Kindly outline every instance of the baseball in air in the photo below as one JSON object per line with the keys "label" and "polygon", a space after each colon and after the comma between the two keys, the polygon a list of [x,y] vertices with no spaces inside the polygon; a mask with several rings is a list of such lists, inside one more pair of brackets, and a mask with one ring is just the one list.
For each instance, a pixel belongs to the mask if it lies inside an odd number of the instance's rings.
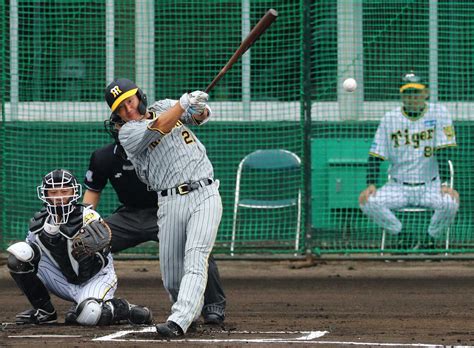
{"label": "baseball in air", "polygon": [[346,78],[348,79],[344,80],[343,85],[344,90],[348,92],[352,92],[356,90],[357,86],[357,83],[355,79],[351,78]]}

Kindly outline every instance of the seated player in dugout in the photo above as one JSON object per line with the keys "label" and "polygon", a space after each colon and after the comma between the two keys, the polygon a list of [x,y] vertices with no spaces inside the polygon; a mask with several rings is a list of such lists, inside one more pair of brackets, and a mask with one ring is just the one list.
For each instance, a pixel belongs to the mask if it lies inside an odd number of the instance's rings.
{"label": "seated player in dugout", "polygon": [[[16,317],[16,324],[48,324],[57,322],[57,314],[50,297],[50,292],[74,305],[65,315],[65,324],[91,326],[117,324],[123,322],[135,324],[152,324],[152,314],[149,308],[130,304],[127,300],[113,297],[117,287],[117,280],[112,257],[109,251],[110,233],[107,225],[92,207],[78,203],[82,189],[72,172],[57,168],[43,177],[41,185],[37,187],[37,193],[44,206],[30,221],[28,234],[25,241],[15,243],[7,249],[9,253],[7,264],[12,277],[28,299],[33,308],[20,313]],[[98,251],[88,254],[77,253],[81,246],[76,243],[76,238],[83,230],[94,229],[106,236],[105,246]]]}
{"label": "seated player in dugout", "polygon": [[[108,119],[104,123],[105,129],[113,138],[114,142],[95,150],[90,157],[89,167],[85,176],[84,183],[86,190],[84,194],[83,203],[92,205],[95,210],[99,206],[102,192],[109,181],[121,204],[112,214],[104,218],[112,232],[111,251],[117,253],[136,246],[142,243],[150,241],[158,242],[157,208],[158,209],[157,194],[138,178],[133,165],[128,159],[125,151],[119,141],[118,134],[121,123],[117,115],[115,120]],[[212,254],[208,261],[208,277],[204,297],[204,305],[201,312],[205,324],[212,325],[222,325],[225,319],[225,313],[226,299],[216,262]],[[141,95],[141,101],[146,109],[146,96]]]}
{"label": "seated player in dugout", "polygon": [[[367,176],[367,188],[360,193],[359,202],[361,210],[378,225],[391,234],[398,235],[402,230],[402,224],[393,211],[409,206],[434,209],[428,229],[431,247],[435,244],[437,237],[453,222],[459,207],[459,193],[449,186],[450,172],[448,161],[453,159],[453,151],[456,146],[456,139],[451,117],[447,109],[442,105],[427,102],[429,92],[427,84],[415,73],[411,72],[404,75],[399,90],[403,105],[386,113],[379,125],[369,153]],[[389,181],[378,190],[376,185],[382,161],[390,161]]]}

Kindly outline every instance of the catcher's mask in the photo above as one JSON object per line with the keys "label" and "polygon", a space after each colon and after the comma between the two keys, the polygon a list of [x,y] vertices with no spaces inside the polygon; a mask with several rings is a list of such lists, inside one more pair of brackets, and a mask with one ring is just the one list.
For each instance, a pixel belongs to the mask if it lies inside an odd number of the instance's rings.
{"label": "catcher's mask", "polygon": [[37,192],[39,199],[45,203],[47,211],[56,224],[63,224],[67,223],[69,216],[75,208],[75,205],[82,194],[82,187],[72,173],[66,170],[60,169],[56,169],[44,176],[41,185],[37,187]]}
{"label": "catcher's mask", "polygon": [[126,99],[136,94],[139,100],[138,108],[138,112],[142,115],[146,115],[147,103],[147,97],[145,93],[133,82],[128,79],[123,78],[115,80],[106,87],[105,92],[105,99],[112,112],[110,120],[114,119],[114,122],[124,124],[124,122],[116,112],[119,105]]}

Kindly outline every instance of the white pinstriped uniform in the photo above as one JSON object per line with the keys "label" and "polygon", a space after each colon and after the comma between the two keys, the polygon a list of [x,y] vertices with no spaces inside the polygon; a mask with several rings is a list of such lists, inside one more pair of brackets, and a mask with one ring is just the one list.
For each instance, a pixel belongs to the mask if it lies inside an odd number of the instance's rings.
{"label": "white pinstriped uniform", "polygon": [[[117,279],[113,264],[112,254],[107,255],[108,260],[108,264],[89,280],[81,284],[75,284],[69,283],[57,264],[54,260],[54,258],[49,256],[49,252],[42,244],[36,234],[29,232],[27,236],[26,241],[30,243],[34,243],[40,247],[41,251],[41,258],[38,265],[38,275],[48,290],[57,296],[68,301],[79,303],[88,298],[93,298],[105,300],[112,299],[117,287]],[[101,217],[96,212],[89,208],[84,210],[83,216],[93,213],[97,218]],[[74,258],[70,254],[70,259]]]}
{"label": "white pinstriped uniform", "polygon": [[[158,215],[160,259],[160,267],[164,285],[174,303],[171,309],[172,313],[168,319],[176,323],[186,332],[191,322],[199,316],[203,303],[204,292],[207,281],[208,258],[213,247],[222,215],[222,203],[218,188],[218,181],[214,181],[211,185],[204,186],[185,195],[171,194],[165,197],[158,194]],[[184,183],[196,182],[205,179],[213,179],[213,167],[206,153],[205,148],[190,129],[182,123],[193,124],[193,119],[184,112],[180,122],[167,134],[147,128],[153,120],[129,121],[120,129],[119,139],[140,178],[156,192],[176,187]],[[153,104],[149,109],[159,114],[173,106],[177,101],[166,99]]]}
{"label": "white pinstriped uniform", "polygon": [[[400,233],[402,224],[392,211],[408,206],[417,206],[431,208],[435,210],[431,220],[428,232],[432,237],[436,237],[448,226],[452,223],[457,212],[459,205],[450,195],[441,193],[441,185],[437,160],[434,154],[436,149],[457,145],[451,118],[446,108],[441,105],[428,103],[426,111],[417,120],[412,120],[405,116],[401,107],[388,112],[381,121],[370,150],[370,155],[391,161],[389,173],[392,180],[376,191],[375,195],[371,195],[365,205],[361,205],[361,209],[381,227],[394,234]],[[422,185],[408,185],[403,183],[414,184],[425,183]]]}

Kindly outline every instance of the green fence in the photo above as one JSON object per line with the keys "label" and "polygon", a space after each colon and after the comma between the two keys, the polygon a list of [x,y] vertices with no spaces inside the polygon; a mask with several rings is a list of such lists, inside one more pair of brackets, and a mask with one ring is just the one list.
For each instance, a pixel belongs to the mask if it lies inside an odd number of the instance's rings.
{"label": "green fence", "polygon": [[[349,250],[353,253],[362,253],[381,248],[382,230],[366,218],[359,208],[358,199],[359,194],[366,186],[367,163],[368,153],[372,139],[370,135],[376,132],[377,122],[339,123],[318,122],[313,125],[313,134],[321,135],[312,139],[312,221],[314,228],[312,232],[312,245],[315,253],[345,253]],[[440,236],[436,252],[446,247],[447,236],[450,253],[474,252],[474,242],[472,235],[474,196],[471,186],[474,152],[474,146],[470,135],[474,131],[472,122],[459,121],[454,124],[457,134],[459,148],[452,159],[455,169],[455,186],[461,196],[461,204],[454,224],[449,231],[449,235]],[[420,250],[409,248],[426,239],[428,225],[432,212],[420,213],[398,213],[410,236],[405,247],[399,238],[387,235],[386,248],[396,252],[409,252],[418,253]],[[387,181],[388,164],[382,164],[378,187]],[[356,129],[355,133],[347,134]]]}
{"label": "green fence", "polygon": [[[99,1],[61,0],[49,2],[12,0],[1,3],[0,76],[1,123],[0,128],[0,247],[3,251],[11,242],[24,237],[31,214],[42,206],[36,195],[36,187],[45,173],[57,167],[70,168],[82,181],[91,152],[111,140],[103,130],[102,121],[108,117],[109,111],[103,99],[103,89],[115,77],[125,77],[136,81],[152,100],[178,97],[185,91],[204,88],[227,61],[245,36],[270,7],[279,12],[277,21],[219,83],[211,94],[210,103],[216,116],[209,123],[195,130],[207,149],[221,183],[224,211],[215,252],[238,254],[270,254],[381,253],[382,230],[367,219],[358,208],[357,197],[364,188],[367,171],[367,153],[379,122],[385,112],[400,105],[399,86],[401,74],[413,69],[430,83],[430,103],[446,105],[454,120],[458,145],[455,157],[455,187],[461,194],[461,206],[447,237],[441,236],[434,252],[444,251],[447,239],[450,253],[468,253],[474,250],[472,189],[474,149],[471,139],[474,108],[471,86],[473,71],[474,4],[470,1],[412,0],[305,0],[293,1],[241,0],[237,1],[207,0],[107,0]],[[299,155],[302,164],[295,188],[269,172],[265,181],[241,181],[253,197],[301,191],[301,211],[299,220],[297,205],[281,209],[241,209],[234,224],[236,174],[240,160],[257,149],[284,149]],[[409,236],[409,241],[386,235],[385,251],[405,253],[427,252],[413,247],[425,240],[430,214],[399,214]],[[109,186],[98,209],[103,216],[112,213],[118,202]],[[357,92],[347,93],[341,87],[342,81],[349,76],[358,80]],[[156,255],[156,245],[145,245],[129,252]],[[386,163],[380,175],[380,186],[386,177]]]}

